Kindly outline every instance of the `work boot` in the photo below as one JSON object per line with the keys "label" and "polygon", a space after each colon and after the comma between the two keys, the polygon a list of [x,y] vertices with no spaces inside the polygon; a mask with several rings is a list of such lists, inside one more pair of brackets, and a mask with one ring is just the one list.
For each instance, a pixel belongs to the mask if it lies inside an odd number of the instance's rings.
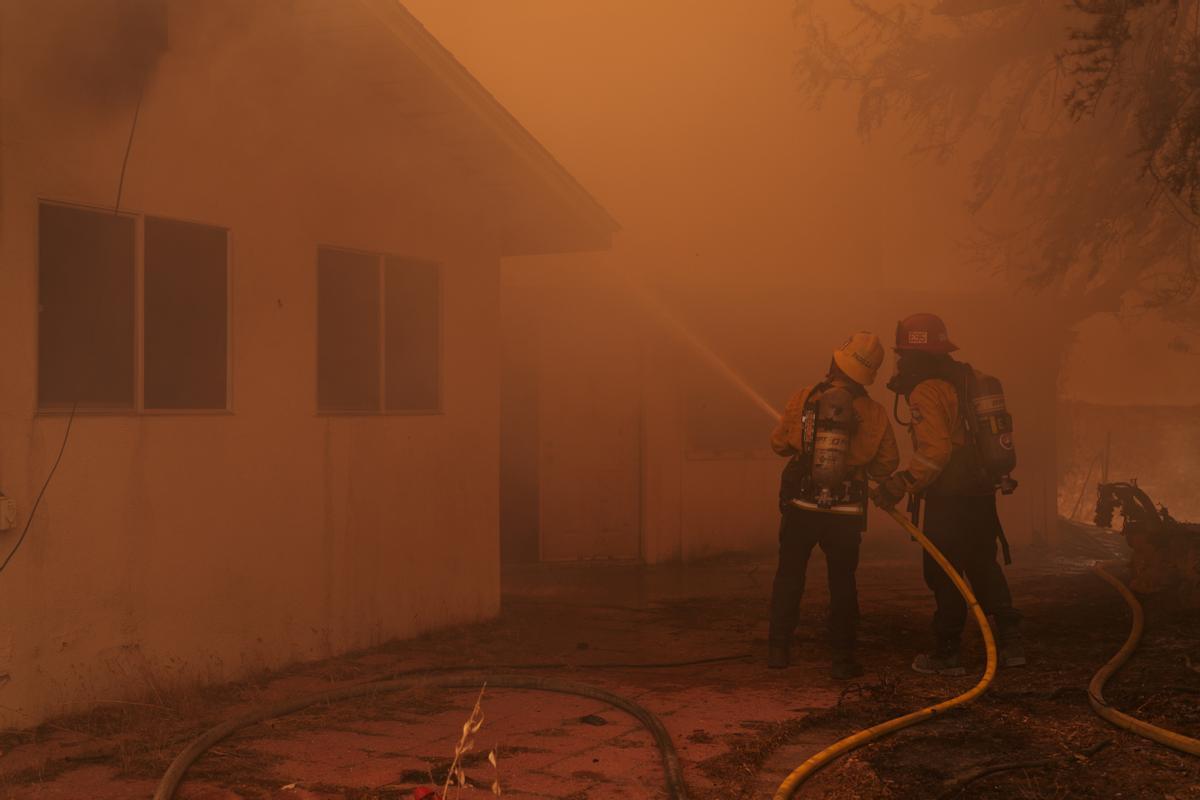
{"label": "work boot", "polygon": [[924,674],[933,674],[947,676],[961,676],[967,674],[960,662],[959,649],[957,644],[945,643],[938,643],[933,652],[917,655],[911,665],[914,671]]}
{"label": "work boot", "polygon": [[785,645],[775,644],[769,644],[767,667],[773,669],[781,669],[789,666],[790,658],[789,646]]}
{"label": "work boot", "polygon": [[1018,639],[1008,641],[998,645],[997,661],[1000,668],[1007,668],[1025,666],[1027,662],[1022,642]]}
{"label": "work boot", "polygon": [[863,675],[863,669],[857,661],[852,653],[835,653],[833,658],[831,672],[832,677],[837,680],[845,680],[855,678]]}

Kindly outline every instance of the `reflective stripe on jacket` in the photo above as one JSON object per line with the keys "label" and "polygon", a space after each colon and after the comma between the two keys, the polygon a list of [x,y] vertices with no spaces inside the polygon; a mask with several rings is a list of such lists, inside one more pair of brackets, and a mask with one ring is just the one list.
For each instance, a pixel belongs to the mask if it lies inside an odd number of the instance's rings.
{"label": "reflective stripe on jacket", "polygon": [[[879,479],[888,477],[899,465],[898,445],[886,409],[866,395],[856,395],[852,405],[857,421],[856,429],[851,439],[847,455],[847,465],[855,469],[856,475]],[[805,405],[814,387],[806,387],[794,395],[787,404],[780,422],[771,436],[771,446],[779,456],[791,457],[801,454],[803,444],[802,418]],[[835,379],[832,385],[848,387],[846,382]]]}

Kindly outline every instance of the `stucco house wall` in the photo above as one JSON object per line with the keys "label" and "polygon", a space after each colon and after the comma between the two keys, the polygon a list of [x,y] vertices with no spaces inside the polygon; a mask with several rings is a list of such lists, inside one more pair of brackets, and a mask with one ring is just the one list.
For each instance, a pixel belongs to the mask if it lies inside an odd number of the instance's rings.
{"label": "stucco house wall", "polygon": [[[535,243],[510,220],[521,210],[508,176],[481,174],[471,164],[494,162],[495,137],[462,110],[463,102],[409,53],[367,3],[163,3],[169,46],[140,63],[120,64],[101,83],[111,91],[80,96],[88,75],[47,72],[47,42],[65,46],[95,25],[112,23],[137,4],[99,3],[72,27],[40,3],[4,4],[0,64],[0,340],[6,343],[0,392],[0,490],[16,500],[22,524],[58,450],[70,415],[38,411],[38,212],[43,201],[112,211],[121,187],[120,214],[148,215],[223,227],[228,235],[229,407],[221,411],[75,413],[64,455],[20,550],[0,578],[0,725],[28,725],[95,700],[151,695],[199,681],[222,680],[496,614],[499,606],[499,260]],[[429,413],[323,415],[317,411],[317,252],[322,245],[436,262],[440,275],[440,408]],[[571,233],[555,230],[549,248],[571,243]],[[0,549],[16,543],[16,530],[0,534]],[[94,63],[111,65],[118,43]]]}

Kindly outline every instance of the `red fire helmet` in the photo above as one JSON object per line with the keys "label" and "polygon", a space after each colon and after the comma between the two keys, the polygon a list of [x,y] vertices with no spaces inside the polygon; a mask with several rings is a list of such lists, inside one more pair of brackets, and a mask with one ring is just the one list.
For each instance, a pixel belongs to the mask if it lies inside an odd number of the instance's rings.
{"label": "red fire helmet", "polygon": [[897,323],[895,350],[911,350],[935,353],[949,353],[959,349],[949,339],[945,324],[939,316],[929,313],[917,313],[907,317]]}

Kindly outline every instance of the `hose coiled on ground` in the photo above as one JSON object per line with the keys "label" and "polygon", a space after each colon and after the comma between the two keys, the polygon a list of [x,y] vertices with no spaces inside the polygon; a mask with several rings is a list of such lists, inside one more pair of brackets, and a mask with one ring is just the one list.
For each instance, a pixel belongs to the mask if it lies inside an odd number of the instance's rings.
{"label": "hose coiled on ground", "polygon": [[983,693],[994,678],[997,665],[997,653],[994,638],[985,614],[967,584],[944,556],[919,529],[893,508],[887,512],[915,538],[951,579],[971,610],[979,626],[986,649],[986,665],[983,675],[977,684],[969,690],[953,698],[863,730],[841,740],[811,757],[790,773],[777,789],[773,800],[790,800],[798,790],[802,783],[823,767],[841,755],[891,733],[932,718],[951,708],[970,702]]}
{"label": "hose coiled on ground", "polygon": [[1106,570],[1105,565],[1095,564],[1092,571],[1115,588],[1124,598],[1132,613],[1131,629],[1126,641],[1114,656],[1096,672],[1088,686],[1088,696],[1090,705],[1097,714],[1122,729],[1185,753],[1200,756],[1200,740],[1156,726],[1126,714],[1108,705],[1103,695],[1104,685],[1128,660],[1137,648],[1144,630],[1144,611],[1139,601],[1124,583]]}
{"label": "hose coiled on ground", "polygon": [[688,800],[677,754],[669,734],[657,717],[637,703],[608,691],[591,686],[553,678],[514,674],[491,674],[484,672],[465,672],[460,674],[423,680],[399,679],[357,684],[328,692],[288,700],[277,704],[259,708],[215,726],[195,739],[174,759],[161,779],[152,800],[173,800],[188,769],[210,748],[236,731],[270,719],[288,715],[316,705],[422,687],[433,687],[453,689],[476,689],[485,683],[492,687],[555,692],[580,696],[605,702],[632,715],[649,730],[660,752],[668,796],[672,800]]}

